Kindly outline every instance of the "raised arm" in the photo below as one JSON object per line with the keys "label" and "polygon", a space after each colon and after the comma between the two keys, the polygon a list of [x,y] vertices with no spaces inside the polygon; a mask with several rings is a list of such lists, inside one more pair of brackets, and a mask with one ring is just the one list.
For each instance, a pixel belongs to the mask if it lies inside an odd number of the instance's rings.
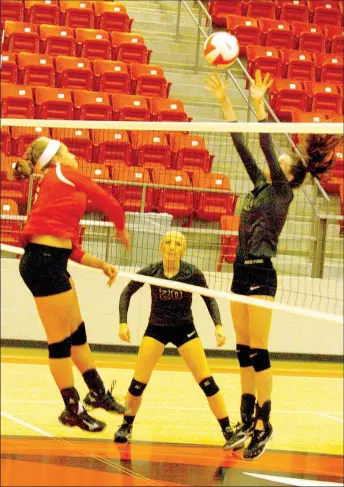
{"label": "raised arm", "polygon": [[[224,84],[217,72],[216,75],[210,75],[205,81],[206,83],[205,90],[212,92],[221,105],[225,119],[230,122],[236,122],[237,118],[228,95],[229,81],[228,79]],[[246,146],[243,135],[239,133],[231,133],[233,143],[242,161],[248,174],[254,185],[256,185],[258,181],[262,176],[262,173],[248,148]]]}

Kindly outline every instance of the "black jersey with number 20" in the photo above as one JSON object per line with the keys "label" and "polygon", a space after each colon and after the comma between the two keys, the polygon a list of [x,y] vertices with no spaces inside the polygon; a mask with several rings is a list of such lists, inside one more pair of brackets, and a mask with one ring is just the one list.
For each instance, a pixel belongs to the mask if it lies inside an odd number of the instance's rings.
{"label": "black jersey with number 20", "polygon": [[[191,309],[192,299],[192,293],[168,288],[151,285],[151,291],[152,303],[149,324],[160,326],[170,326],[177,327],[187,325],[194,322]],[[208,287],[203,273],[194,265],[181,261],[178,274],[170,279],[165,276],[162,262],[152,264],[140,270],[138,274],[169,280],[202,287]],[[128,310],[131,296],[145,284],[135,281],[131,281],[121,293],[119,305],[120,323],[126,323]],[[215,325],[221,324],[219,309],[215,299],[210,297],[202,296]]]}

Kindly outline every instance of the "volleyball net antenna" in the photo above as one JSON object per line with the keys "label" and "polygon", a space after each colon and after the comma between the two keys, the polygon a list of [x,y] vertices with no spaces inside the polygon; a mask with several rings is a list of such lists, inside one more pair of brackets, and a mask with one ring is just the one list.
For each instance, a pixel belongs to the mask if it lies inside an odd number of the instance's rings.
{"label": "volleyball net antenna", "polygon": [[[253,188],[232,142],[230,132],[238,132],[244,135],[248,147],[263,171],[266,161],[259,147],[258,132],[271,133],[279,154],[291,148],[285,133],[290,135],[297,146],[311,133],[343,134],[341,123],[250,123],[108,122],[49,120],[20,120],[2,119],[2,141],[1,170],[1,245],[2,257],[12,258],[23,251],[18,248],[18,236],[30,210],[40,176],[38,170],[28,181],[12,181],[11,176],[13,164],[24,155],[29,144],[38,136],[47,136],[62,141],[77,158],[80,170],[96,181],[104,190],[117,197],[125,210],[127,226],[132,238],[132,250],[128,252],[115,240],[113,226],[92,202],[88,201],[85,214],[80,224],[79,242],[86,251],[103,258],[116,265],[121,276],[163,286],[254,304],[258,300],[229,293],[238,238],[239,219],[244,198]],[[311,177],[295,192],[286,223],[280,238],[277,256],[273,260],[279,277],[278,290],[275,302],[260,300],[260,306],[284,310],[342,323],[343,299],[343,144],[335,149],[335,160],[330,172],[323,175],[321,181],[331,200],[325,201]],[[183,259],[194,264],[206,274],[209,289],[191,287],[172,282],[135,275],[137,270],[159,260],[159,243],[163,235],[170,230],[182,231],[187,241],[187,251]]]}

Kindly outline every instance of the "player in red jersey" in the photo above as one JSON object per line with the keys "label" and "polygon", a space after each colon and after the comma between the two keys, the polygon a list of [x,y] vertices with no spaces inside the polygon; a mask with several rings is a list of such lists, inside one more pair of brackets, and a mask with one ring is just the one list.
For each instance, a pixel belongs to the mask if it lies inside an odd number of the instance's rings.
{"label": "player in red jersey", "polygon": [[92,180],[80,172],[74,155],[70,153],[65,145],[58,141],[43,137],[35,140],[28,148],[24,159],[17,162],[13,172],[14,179],[28,179],[38,165],[43,175],[36,192],[32,209],[22,232],[20,241],[25,251],[20,263],[20,274],[34,297],[38,312],[46,333],[48,345],[50,370],[61,393],[66,408],[58,418],[61,423],[68,426],[77,426],[84,430],[92,432],[102,431],[106,425],[88,414],[80,401],[80,397],[74,385],[72,365],[74,363],[82,375],[90,391],[84,400],[85,404],[94,407],[100,407],[123,414],[125,409],[115,401],[110,392],[105,390],[104,384],[96,369],[95,363],[87,341],[85,326],[80,310],[74,283],[67,269],[68,258],[87,266],[101,269],[109,279],[107,283],[110,287],[118,274],[115,266],[85,252],[78,246],[79,223],[85,211],[88,199],[97,204],[98,208],[116,225],[116,237],[129,251],[130,245],[129,236],[125,227],[125,219],[123,210],[118,201],[109,195]]}

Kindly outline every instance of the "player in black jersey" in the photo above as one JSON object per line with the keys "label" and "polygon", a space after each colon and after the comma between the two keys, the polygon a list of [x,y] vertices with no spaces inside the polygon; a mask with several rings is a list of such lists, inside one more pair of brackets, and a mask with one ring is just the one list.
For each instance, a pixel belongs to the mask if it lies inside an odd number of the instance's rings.
{"label": "player in black jersey", "polygon": [[[133,423],[141,403],[142,394],[150,378],[151,374],[167,343],[172,342],[176,347],[191,371],[195,379],[206,395],[210,408],[218,420],[226,441],[224,448],[229,449],[234,447],[242,440],[237,438],[235,432],[231,427],[223,397],[210,371],[204,350],[195,327],[191,310],[192,294],[188,292],[151,285],[152,306],[148,325],[141,343],[135,368],[134,376],[127,393],[125,406],[128,410],[125,414],[123,423],[116,432],[114,438],[114,442],[127,442],[130,438]],[[182,233],[173,231],[167,233],[160,242],[160,250],[163,254],[163,260],[140,270],[138,274],[204,287],[208,287],[203,273],[196,267],[181,260],[186,250],[186,241]],[[124,341],[130,342],[130,331],[127,322],[127,315],[131,296],[145,284],[132,280],[121,293],[119,306],[120,318],[119,337]],[[225,342],[225,337],[218,307],[214,298],[202,296],[214,323],[217,346],[223,346]]]}
{"label": "player in black jersey", "polygon": [[[300,149],[307,165],[294,153],[283,153],[280,157],[276,156],[270,135],[265,133],[259,135],[260,145],[267,163],[265,173],[261,171],[251,153],[247,148],[242,134],[232,133],[232,140],[250,178],[255,188],[246,196],[241,210],[239,232],[239,243],[234,264],[234,275],[231,290],[234,293],[265,299],[273,300],[276,292],[277,284],[276,272],[270,259],[276,255],[279,236],[286,220],[290,204],[293,199],[293,190],[302,184],[308,172],[314,176],[324,172],[331,166],[336,146],[340,143],[340,137],[331,135],[309,135]],[[236,429],[237,436],[242,434],[242,444],[251,436],[251,441],[245,449],[243,455],[245,459],[255,459],[263,453],[267,442],[272,436],[272,427],[270,421],[272,378],[268,348],[272,312],[268,309],[231,301],[231,309],[237,344],[236,349],[240,367],[242,395],[241,400],[241,414],[242,424]],[[267,117],[264,102],[264,97],[272,83],[267,73],[263,79],[258,69],[250,88],[250,94],[259,122],[265,122]],[[206,89],[214,94],[221,104],[225,118],[231,122],[237,121],[236,116],[227,94],[229,82],[223,83],[218,75],[208,77]],[[254,411],[257,396],[256,413]]]}

